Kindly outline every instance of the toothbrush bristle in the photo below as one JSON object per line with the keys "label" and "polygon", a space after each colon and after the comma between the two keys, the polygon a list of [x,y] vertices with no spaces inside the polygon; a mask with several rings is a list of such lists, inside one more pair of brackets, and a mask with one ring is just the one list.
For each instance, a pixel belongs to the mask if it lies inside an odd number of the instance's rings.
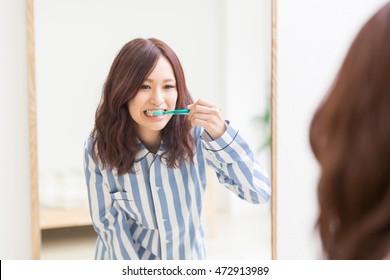
{"label": "toothbrush bristle", "polygon": [[150,117],[156,116],[160,116],[164,115],[164,111],[162,110],[146,110],[145,113],[148,116],[152,116]]}
{"label": "toothbrush bristle", "polygon": [[156,110],[152,112],[152,116],[162,116],[164,114],[163,111],[164,110]]}

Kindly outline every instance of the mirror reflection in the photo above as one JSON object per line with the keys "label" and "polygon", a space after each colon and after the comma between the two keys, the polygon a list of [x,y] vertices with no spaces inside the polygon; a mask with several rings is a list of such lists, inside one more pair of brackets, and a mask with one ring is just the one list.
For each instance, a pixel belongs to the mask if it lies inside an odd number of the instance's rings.
{"label": "mirror reflection", "polygon": [[[95,112],[100,100],[102,89],[112,62],[124,44],[134,38],[159,38],[168,44],[179,57],[185,74],[187,86],[194,100],[203,99],[219,107],[224,118],[231,121],[252,148],[258,160],[267,172],[271,174],[269,113],[270,108],[271,54],[271,1],[184,1],[176,0],[157,1],[95,1],[35,0],[36,87],[40,220],[42,238],[41,259],[94,259],[96,236],[91,225],[86,185],[83,170],[83,145],[94,125]],[[271,259],[271,227],[270,204],[254,205],[244,201],[220,184],[213,171],[208,170],[207,183],[203,212],[206,252],[207,259]]]}

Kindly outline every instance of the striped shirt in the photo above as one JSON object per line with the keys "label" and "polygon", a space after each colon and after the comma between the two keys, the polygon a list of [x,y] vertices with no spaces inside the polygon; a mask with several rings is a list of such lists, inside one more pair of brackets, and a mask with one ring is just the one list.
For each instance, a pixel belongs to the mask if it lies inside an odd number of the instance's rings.
{"label": "striped shirt", "polygon": [[116,169],[102,168],[101,163],[95,161],[92,157],[92,137],[86,141],[84,159],[85,175],[88,191],[90,213],[94,228],[98,235],[95,259],[188,259],[205,259],[204,232],[201,217],[202,208],[206,185],[206,165],[210,166],[215,172],[220,182],[239,197],[251,203],[261,203],[269,201],[271,192],[270,183],[266,173],[254,158],[253,153],[246,142],[240,136],[236,130],[229,124],[225,133],[219,138],[215,140],[210,139],[203,129],[199,127],[193,128],[196,144],[196,151],[193,162],[184,162],[179,168],[168,168],[165,159],[160,155],[166,150],[163,142],[156,154],[150,153],[140,142],[134,166],[135,173],[128,173],[119,177]]}

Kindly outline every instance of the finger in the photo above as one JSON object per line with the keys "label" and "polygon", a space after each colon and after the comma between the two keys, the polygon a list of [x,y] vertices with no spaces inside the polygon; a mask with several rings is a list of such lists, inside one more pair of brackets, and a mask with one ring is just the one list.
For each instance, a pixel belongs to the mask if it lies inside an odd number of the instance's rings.
{"label": "finger", "polygon": [[201,113],[197,112],[195,112],[193,113],[188,117],[192,120],[195,119],[205,120],[204,121],[210,120],[210,115],[208,114]]}
{"label": "finger", "polygon": [[223,121],[223,119],[220,113],[214,109],[208,110],[209,109],[205,109],[204,112],[195,110],[191,112],[190,113],[188,117],[191,119],[200,118],[198,119],[206,120],[212,122],[219,122]]}
{"label": "finger", "polygon": [[196,104],[194,104],[190,110],[194,113],[214,114],[215,114],[220,112],[218,108],[216,107],[210,107],[202,105]]}
{"label": "finger", "polygon": [[198,99],[193,105],[201,105],[206,107],[217,108],[217,106],[207,101],[202,99]]}
{"label": "finger", "polygon": [[222,126],[218,126],[216,123],[211,123],[211,122],[199,119],[194,119],[191,123],[192,126],[198,126],[203,127],[210,136],[214,139],[216,139],[220,137],[224,132],[226,129],[226,127],[223,123]]}
{"label": "finger", "polygon": [[196,126],[194,125],[198,125],[201,126],[210,131],[212,131],[216,129],[219,130],[223,127],[223,121],[219,120],[217,117],[208,115],[200,114],[190,119],[191,125]]}
{"label": "finger", "polygon": [[206,120],[196,118],[196,119],[191,120],[191,125],[194,126],[198,126],[202,127],[207,130],[211,129],[210,128],[210,123]]}
{"label": "finger", "polygon": [[206,129],[207,128],[211,125],[210,124],[209,120],[200,118],[194,118],[190,120],[191,126],[200,126]]}

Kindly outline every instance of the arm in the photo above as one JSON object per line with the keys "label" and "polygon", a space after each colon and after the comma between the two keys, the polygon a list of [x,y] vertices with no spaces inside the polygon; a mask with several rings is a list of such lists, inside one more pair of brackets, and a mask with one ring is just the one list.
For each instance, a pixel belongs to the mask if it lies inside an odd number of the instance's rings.
{"label": "arm", "polygon": [[126,214],[120,203],[115,197],[118,193],[111,194],[107,185],[104,183],[102,174],[99,167],[92,158],[92,142],[90,138],[85,144],[84,157],[84,169],[88,192],[88,196],[91,219],[95,230],[98,234],[103,242],[109,259],[139,259],[138,255],[134,247],[134,242],[132,238],[127,220]]}
{"label": "arm", "polygon": [[252,203],[264,203],[270,200],[271,190],[270,182],[266,172],[254,157],[254,154],[244,139],[241,138],[238,132],[228,125],[224,134],[216,140],[211,139],[209,135],[204,131],[201,136],[202,140],[202,145],[205,150],[205,155],[207,163],[216,173],[220,182],[240,197],[240,198]]}
{"label": "arm", "polygon": [[191,111],[188,117],[193,126],[202,126],[205,130],[202,134],[202,147],[206,150],[205,154],[206,160],[209,166],[214,169],[217,174],[219,181],[235,193],[241,198],[253,203],[259,203],[266,202],[270,199],[271,189],[269,179],[265,171],[255,159],[252,151],[249,146],[231,126],[226,123],[217,107],[203,100],[199,100],[188,107]]}

